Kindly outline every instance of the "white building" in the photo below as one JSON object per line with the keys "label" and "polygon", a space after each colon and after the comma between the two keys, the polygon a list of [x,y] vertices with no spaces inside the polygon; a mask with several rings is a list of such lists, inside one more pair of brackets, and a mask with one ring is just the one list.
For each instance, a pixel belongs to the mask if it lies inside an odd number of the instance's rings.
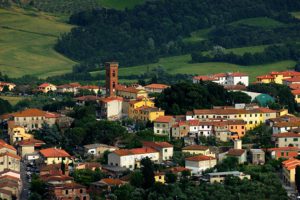
{"label": "white building", "polygon": [[249,85],[249,77],[247,74],[236,72],[231,72],[227,73],[223,73],[215,74],[207,76],[197,76],[193,77],[193,83],[198,83],[201,81],[211,81],[217,83],[221,85],[227,85],[225,86],[232,85],[236,85],[241,84],[247,86]]}
{"label": "white building", "polygon": [[105,151],[107,151],[111,152],[116,150],[120,148],[117,147],[104,144],[100,144],[96,143],[94,144],[89,144],[84,146],[85,154],[87,154],[95,156],[101,156],[103,155]]}
{"label": "white building", "polygon": [[127,168],[131,170],[138,168],[140,168],[140,163],[142,159],[147,157],[151,159],[154,163],[159,163],[159,160],[160,156],[158,151],[152,148],[144,147],[143,148],[127,149],[123,149],[117,150],[113,152],[108,155],[108,165],[113,166],[117,166]]}
{"label": "white building", "polygon": [[273,134],[277,134],[291,131],[293,129],[300,128],[300,121],[294,121],[296,122],[290,121],[286,121],[288,122],[279,122],[273,125],[272,128],[272,132]]}
{"label": "white building", "polygon": [[210,156],[200,155],[196,155],[198,156],[189,157],[185,159],[185,166],[186,168],[191,170],[193,176],[194,175],[198,175],[202,174],[202,172],[210,168],[213,168],[217,163],[217,159]]}
{"label": "white building", "polygon": [[167,142],[153,142],[145,141],[141,143],[143,143],[143,147],[153,148],[159,152],[159,162],[168,161],[166,160],[171,160],[173,156],[173,145]]}
{"label": "white building", "polygon": [[98,114],[99,117],[104,119],[113,120],[117,120],[121,118],[122,116],[122,108],[123,98],[121,97],[105,97],[107,98],[102,98],[100,101],[100,110]]}

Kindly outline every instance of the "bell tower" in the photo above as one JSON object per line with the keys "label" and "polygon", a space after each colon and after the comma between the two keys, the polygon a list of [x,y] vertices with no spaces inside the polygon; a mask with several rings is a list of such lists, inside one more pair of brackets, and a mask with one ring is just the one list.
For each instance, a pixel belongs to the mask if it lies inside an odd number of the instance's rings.
{"label": "bell tower", "polygon": [[107,62],[105,63],[106,75],[106,97],[115,96],[115,89],[118,84],[118,62]]}

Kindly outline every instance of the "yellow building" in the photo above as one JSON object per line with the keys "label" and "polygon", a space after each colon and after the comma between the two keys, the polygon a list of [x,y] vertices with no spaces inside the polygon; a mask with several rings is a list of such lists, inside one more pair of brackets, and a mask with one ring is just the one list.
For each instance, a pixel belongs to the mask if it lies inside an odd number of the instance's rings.
{"label": "yellow building", "polygon": [[44,149],[40,150],[40,163],[43,164],[49,165],[52,164],[58,164],[63,163],[68,164],[72,163],[72,158],[65,150],[56,148],[46,148],[48,149]]}
{"label": "yellow building", "polygon": [[291,91],[294,96],[295,101],[297,102],[295,103],[300,103],[300,90],[299,89],[297,90],[293,90]]}
{"label": "yellow building", "polygon": [[186,116],[187,120],[192,120],[197,119],[201,120],[210,119],[221,119],[238,120],[242,120],[246,122],[246,130],[250,130],[261,124],[266,122],[266,120],[274,118],[281,114],[274,110],[273,110],[266,108],[259,107],[243,109],[230,108],[224,108],[206,109],[194,110],[191,112],[187,112]]}
{"label": "yellow building", "polygon": [[296,179],[296,169],[299,165],[300,167],[300,160],[293,158],[291,158],[287,160],[282,162],[283,166],[282,167],[282,175],[284,184],[288,186],[293,187],[294,189],[298,189],[296,187],[295,177]]}
{"label": "yellow building", "polygon": [[215,157],[215,154],[211,153],[209,148],[208,146],[194,145],[190,145],[192,146],[187,146],[183,148],[182,147],[182,152],[184,153],[188,153],[192,155],[203,155],[208,156]]}
{"label": "yellow building", "polygon": [[163,184],[165,183],[165,174],[162,172],[155,172],[154,175],[155,182],[159,182]]}
{"label": "yellow building", "polygon": [[289,71],[276,72],[272,72],[266,75],[258,76],[256,78],[258,83],[272,83],[283,84],[284,80],[287,79],[300,76],[300,72],[293,71],[291,70],[287,70]]}
{"label": "yellow building", "polygon": [[133,118],[135,109],[145,106],[150,107],[156,107],[153,105],[155,105],[153,101],[148,98],[141,98],[143,99],[131,101],[129,102],[128,115],[129,118]]}
{"label": "yellow building", "polygon": [[147,91],[146,91],[142,89],[137,89],[133,87],[127,87],[120,85],[118,85],[116,89],[116,95],[122,97],[126,99],[135,99],[143,97],[148,97],[148,95]]}
{"label": "yellow building", "polygon": [[14,126],[16,127],[9,128],[10,144],[14,144],[15,143],[23,140],[27,140],[33,138],[33,135],[25,132],[25,128],[21,126]]}
{"label": "yellow building", "polygon": [[131,118],[135,120],[146,121],[151,121],[151,122],[158,118],[158,117],[163,116],[165,115],[164,110],[159,109],[161,108],[153,107],[143,106],[138,108],[137,108],[133,110],[132,116]]}

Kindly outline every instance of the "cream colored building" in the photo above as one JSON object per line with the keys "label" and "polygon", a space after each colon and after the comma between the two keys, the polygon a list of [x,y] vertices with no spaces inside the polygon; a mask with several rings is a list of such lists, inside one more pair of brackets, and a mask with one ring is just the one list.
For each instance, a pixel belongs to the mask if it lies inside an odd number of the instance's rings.
{"label": "cream colored building", "polygon": [[113,120],[117,120],[121,118],[122,116],[122,108],[123,98],[121,97],[105,97],[107,98],[102,98],[100,101],[100,110],[98,114],[99,117],[104,119]]}
{"label": "cream colored building", "polygon": [[296,168],[300,166],[300,160],[293,158],[291,158],[282,162],[282,175],[284,184],[288,186],[292,187],[296,190],[297,188],[295,178],[296,180]]}
{"label": "cream colored building", "polygon": [[183,147],[182,150],[183,153],[188,153],[192,155],[203,155],[208,156],[215,157],[215,154],[211,152],[208,146],[195,145],[191,145],[189,146]]}
{"label": "cream colored building", "polygon": [[57,90],[57,89],[56,85],[49,83],[44,83],[38,86],[38,90],[44,93],[52,92]]}
{"label": "cream colored building", "polygon": [[43,141],[34,139],[35,138],[30,138],[32,139],[23,140],[17,143],[18,148],[18,152],[21,157],[23,158],[27,155],[30,155],[36,152],[36,148],[38,148],[45,144]]}
{"label": "cream colored building", "polygon": [[85,154],[90,155],[92,155],[96,157],[99,157],[103,155],[105,151],[107,151],[111,152],[120,149],[117,147],[104,144],[100,144],[96,143],[94,144],[89,144],[84,146]]}
{"label": "cream colored building", "polygon": [[190,169],[193,176],[194,175],[198,175],[202,174],[202,172],[210,168],[213,168],[217,163],[217,159],[209,156],[201,155],[196,155],[198,156],[189,157],[185,159],[185,168]]}
{"label": "cream colored building", "polygon": [[44,164],[48,165],[53,164],[61,164],[59,163],[69,164],[73,162],[72,158],[65,150],[56,148],[46,148],[48,149],[43,149],[39,151],[40,155],[40,164]]}
{"label": "cream colored building", "polygon": [[158,142],[142,141],[143,147],[150,148],[152,148],[158,151],[159,153],[159,162],[168,161],[166,160],[171,160],[173,157],[173,145],[167,142]]}
{"label": "cream colored building", "polygon": [[140,163],[142,159],[147,157],[151,159],[154,163],[159,163],[159,152],[151,148],[137,148],[135,149],[122,149],[111,152],[108,156],[108,165],[122,167],[129,168],[127,169],[133,170],[137,168],[140,168]]}
{"label": "cream colored building", "polygon": [[154,120],[154,134],[159,135],[171,137],[171,129],[174,123],[175,123],[175,118],[174,120],[173,116],[161,116]]}
{"label": "cream colored building", "polygon": [[251,176],[238,171],[229,171],[227,172],[220,172],[212,173],[208,173],[209,182],[212,183],[223,183],[226,177],[231,176],[237,177],[242,180],[245,179],[251,180]]}
{"label": "cream colored building", "polygon": [[17,155],[12,153],[7,152],[5,153],[0,153],[0,172],[5,171],[3,170],[8,169],[16,171],[20,171],[20,160],[21,160],[20,156]]}
{"label": "cream colored building", "polygon": [[116,89],[116,95],[122,97],[126,99],[137,99],[142,97],[147,98],[148,96],[148,95],[147,91],[146,91],[142,89],[137,89],[133,87],[127,87],[120,85],[118,85]]}
{"label": "cream colored building", "polygon": [[300,147],[300,134],[296,133],[288,132],[284,133],[280,133],[272,136],[274,137],[276,141],[275,145],[277,146],[275,147],[287,147],[289,146]]}

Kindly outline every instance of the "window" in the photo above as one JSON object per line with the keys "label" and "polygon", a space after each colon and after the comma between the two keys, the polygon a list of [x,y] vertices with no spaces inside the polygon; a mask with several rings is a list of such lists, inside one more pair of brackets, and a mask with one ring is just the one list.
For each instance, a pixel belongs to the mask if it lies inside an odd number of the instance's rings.
{"label": "window", "polygon": [[83,193],[83,191],[84,190],[80,189],[80,193]]}
{"label": "window", "polygon": [[298,138],[293,138],[293,141],[298,141]]}
{"label": "window", "polygon": [[157,130],[157,134],[158,133],[161,131]]}
{"label": "window", "polygon": [[283,157],[284,156],[284,152],[281,152],[281,156]]}
{"label": "window", "polygon": [[68,190],[65,190],[65,194],[68,194]]}
{"label": "window", "polygon": [[289,154],[289,152],[286,152],[286,156],[290,155]]}
{"label": "window", "polygon": [[168,152],[168,149],[165,149],[164,152]]}

